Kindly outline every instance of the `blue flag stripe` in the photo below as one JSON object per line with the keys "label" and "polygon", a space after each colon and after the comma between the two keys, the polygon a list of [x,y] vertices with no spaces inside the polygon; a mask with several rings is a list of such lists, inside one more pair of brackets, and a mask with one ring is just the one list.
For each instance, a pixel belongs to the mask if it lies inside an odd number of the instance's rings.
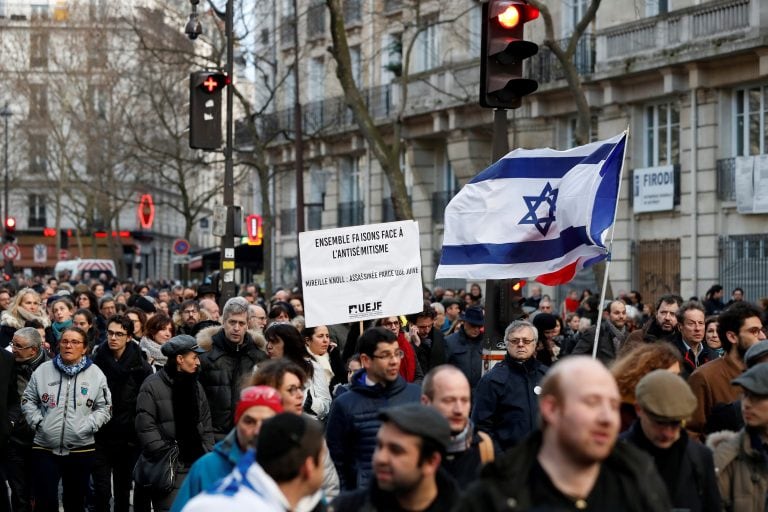
{"label": "blue flag stripe", "polygon": [[590,234],[595,243],[604,247],[600,239],[601,234],[607,230],[613,223],[618,197],[619,182],[620,172],[624,156],[624,150],[626,138],[622,138],[607,158],[600,172],[602,179],[596,192],[590,229]]}
{"label": "blue flag stripe", "polygon": [[538,262],[543,262],[558,258],[583,245],[593,245],[588,238],[585,226],[566,228],[560,233],[560,237],[555,239],[499,244],[471,244],[456,246],[443,246],[440,265],[504,264],[516,264]]}
{"label": "blue flag stripe", "polygon": [[[542,179],[549,179],[562,178],[577,165],[597,164],[605,160],[619,144],[603,144],[592,153],[588,155],[573,157],[522,157],[504,158],[496,162],[469,181],[470,184],[495,179],[525,178]],[[620,146],[623,146],[623,138]]]}

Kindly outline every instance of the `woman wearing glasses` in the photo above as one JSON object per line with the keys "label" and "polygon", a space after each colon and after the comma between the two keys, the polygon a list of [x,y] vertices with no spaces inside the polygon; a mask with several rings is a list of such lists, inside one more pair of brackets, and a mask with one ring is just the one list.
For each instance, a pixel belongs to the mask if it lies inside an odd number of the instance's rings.
{"label": "woman wearing glasses", "polygon": [[63,488],[63,506],[65,512],[82,512],[95,455],[95,433],[109,420],[112,401],[106,377],[86,354],[87,350],[86,334],[80,328],[68,327],[63,330],[59,344],[60,352],[53,360],[42,364],[33,374],[23,395],[22,408],[27,422],[35,432],[32,454],[32,463],[36,481],[32,488],[36,512],[58,512],[58,490],[60,480]]}
{"label": "woman wearing glasses", "polygon": [[510,324],[505,330],[504,337],[507,352],[504,359],[482,376],[473,393],[474,403],[472,414],[472,421],[478,429],[488,433],[499,447],[504,451],[522,440],[538,426],[538,387],[548,368],[536,358],[536,349],[539,333],[531,322],[519,320]]}
{"label": "woman wearing glasses", "polygon": [[267,341],[267,353],[270,359],[285,358],[290,360],[300,366],[307,376],[307,391],[305,395],[304,410],[321,420],[325,420],[330,410],[332,398],[329,383],[323,369],[315,358],[309,352],[300,332],[293,325],[286,323],[273,323],[268,326],[264,334]]}
{"label": "woman wearing glasses", "polygon": [[139,346],[131,341],[133,322],[124,315],[116,315],[110,318],[106,331],[107,343],[99,348],[94,357],[94,363],[104,372],[113,400],[112,418],[96,435],[96,459],[93,476],[95,493],[95,508],[97,512],[109,512],[110,507],[111,490],[114,486],[114,512],[128,512],[133,470],[139,455],[138,442],[134,422],[138,392],[145,378],[152,374],[152,368],[145,359]]}

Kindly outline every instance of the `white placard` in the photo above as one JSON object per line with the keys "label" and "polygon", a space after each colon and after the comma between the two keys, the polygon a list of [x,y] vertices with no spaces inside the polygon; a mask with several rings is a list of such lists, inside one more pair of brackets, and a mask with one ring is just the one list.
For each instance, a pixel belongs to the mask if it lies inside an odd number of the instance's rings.
{"label": "white placard", "polygon": [[735,182],[737,209],[738,213],[745,214],[753,213],[754,201],[753,189],[754,183],[753,175],[754,163],[754,158],[750,156],[740,156],[735,158]]}
{"label": "white placard", "polygon": [[418,223],[414,221],[400,221],[396,222],[303,232],[299,234],[300,258],[306,326],[310,326],[327,325],[414,313],[423,310],[423,297]]}
{"label": "white placard", "polygon": [[633,206],[634,213],[665,211],[674,209],[675,182],[674,177],[674,166],[662,166],[660,167],[654,167],[638,169],[634,170],[634,180],[633,189],[634,193]]}

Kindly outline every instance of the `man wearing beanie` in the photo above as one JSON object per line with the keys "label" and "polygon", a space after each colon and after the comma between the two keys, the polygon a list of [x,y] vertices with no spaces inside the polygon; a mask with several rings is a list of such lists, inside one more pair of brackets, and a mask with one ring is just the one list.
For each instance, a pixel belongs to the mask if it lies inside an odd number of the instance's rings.
{"label": "man wearing beanie", "polygon": [[[610,303],[609,307],[607,308],[608,318],[602,320],[600,332],[597,342],[597,359],[607,365],[615,360],[620,350],[623,348],[629,334],[626,325],[626,307],[624,302],[617,300]],[[572,354],[592,354],[595,340],[596,325],[583,333],[573,350]]]}
{"label": "man wearing beanie", "polygon": [[653,457],[657,469],[666,486],[673,508],[694,511],[716,512],[721,510],[720,495],[718,491],[712,453],[704,446],[688,438],[683,424],[693,413],[697,405],[696,398],[687,383],[679,376],[666,370],[655,370],[643,377],[636,386],[636,410],[638,418],[621,438],[633,444]]}
{"label": "man wearing beanie", "polygon": [[231,474],[217,484],[214,488],[195,497],[184,508],[184,512],[206,512],[215,511],[238,512],[283,512],[288,511],[301,512],[315,510],[323,499],[321,488],[324,470],[322,460],[324,448],[322,425],[315,420],[289,413],[282,413],[265,421],[256,440],[256,451],[249,450],[240,460]]}
{"label": "man wearing beanie", "polygon": [[434,408],[414,403],[384,409],[378,416],[382,423],[377,435],[377,446],[373,455],[374,476],[368,487],[341,495],[331,504],[334,512],[381,511],[449,511],[459,496],[458,486],[440,464],[452,439],[448,421]]}
{"label": "man wearing beanie", "polygon": [[189,500],[209,488],[232,471],[251,443],[258,435],[263,422],[279,413],[283,412],[281,397],[275,389],[267,386],[251,386],[242,389],[235,411],[235,426],[224,439],[216,443],[212,452],[205,455],[193,464],[185,480],[174,501],[171,512],[180,512]]}

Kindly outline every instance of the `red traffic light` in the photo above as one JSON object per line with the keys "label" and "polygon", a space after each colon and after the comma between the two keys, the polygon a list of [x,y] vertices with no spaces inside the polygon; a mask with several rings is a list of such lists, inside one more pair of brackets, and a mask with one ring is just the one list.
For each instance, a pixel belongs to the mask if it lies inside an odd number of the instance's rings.
{"label": "red traffic light", "polygon": [[198,87],[209,94],[213,94],[222,89],[230,83],[229,77],[225,74],[220,72],[197,72],[193,74],[193,87]]}
{"label": "red traffic light", "polygon": [[261,245],[263,238],[262,215],[252,214],[246,217],[246,225],[249,242],[254,245]]}
{"label": "red traffic light", "polygon": [[491,5],[490,17],[498,19],[498,23],[505,29],[511,29],[539,17],[539,13],[538,9],[519,0],[509,0],[505,1],[497,1]]}
{"label": "red traffic light", "polygon": [[510,5],[501,13],[498,16],[499,23],[506,28],[512,28],[518,25],[520,18],[520,14],[518,9],[515,5]]}
{"label": "red traffic light", "polygon": [[526,281],[524,280],[518,280],[517,282],[513,284],[512,288],[515,292],[520,291],[522,290],[526,283]]}
{"label": "red traffic light", "polygon": [[7,219],[6,217],[5,225],[6,229],[15,229],[16,225],[16,221],[14,217],[8,217]]}

